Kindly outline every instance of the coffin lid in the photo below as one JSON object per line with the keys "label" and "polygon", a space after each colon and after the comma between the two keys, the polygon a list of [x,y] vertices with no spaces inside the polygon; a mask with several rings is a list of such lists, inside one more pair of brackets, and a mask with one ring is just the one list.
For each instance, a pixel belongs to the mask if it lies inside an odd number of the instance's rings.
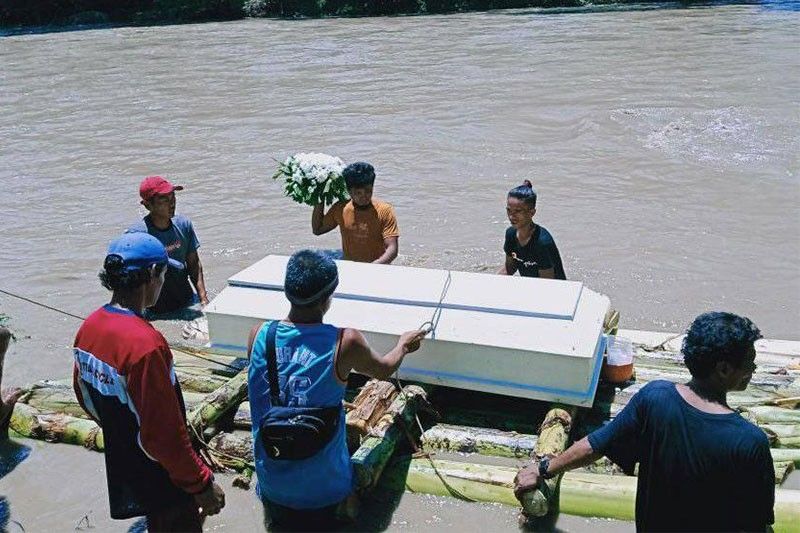
{"label": "coffin lid", "polygon": [[[340,282],[333,298],[419,307],[437,308],[441,299],[441,308],[497,314],[567,320],[573,320],[583,289],[582,282],[542,280],[531,278],[520,279],[504,276],[398,266],[367,264],[345,261],[337,261]],[[228,279],[228,285],[282,292],[288,256],[271,255]]]}

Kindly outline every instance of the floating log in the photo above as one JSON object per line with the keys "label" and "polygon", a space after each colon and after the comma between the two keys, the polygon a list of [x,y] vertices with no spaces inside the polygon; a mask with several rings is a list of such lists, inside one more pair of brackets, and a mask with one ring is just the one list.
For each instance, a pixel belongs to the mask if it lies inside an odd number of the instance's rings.
{"label": "floating log", "polygon": [[437,424],[424,432],[422,436],[422,443],[425,448],[460,453],[475,453],[492,456],[515,458],[529,458],[534,451],[538,436],[529,434],[523,434],[492,429],[444,424]]}
{"label": "floating log", "polygon": [[61,413],[79,418],[89,418],[78,402],[71,384],[68,385],[62,382],[52,382],[46,380],[35,384],[29,387],[20,399],[21,402],[29,405],[44,413]]}
{"label": "floating log", "polygon": [[796,466],[800,467],[800,449],[787,449],[781,448],[779,449],[773,448],[770,450],[772,455],[773,461],[777,462],[792,461]]}
{"label": "floating log", "polygon": [[764,424],[760,426],[762,430],[779,438],[784,437],[796,437],[800,436],[800,425],[788,424]]}
{"label": "floating log", "polygon": [[[511,505],[519,505],[513,493],[513,479],[517,472],[516,468],[472,464],[441,460],[434,460],[435,469],[426,458],[397,461],[385,470],[382,483],[398,489],[404,487],[413,492],[443,496],[453,496],[451,489],[474,501],[493,502]],[[630,476],[609,476],[572,471],[564,476],[560,486],[560,511],[567,514],[591,517],[609,518],[630,521],[634,519],[635,496],[637,479]],[[796,525],[800,520],[800,492],[776,488],[775,513],[776,522],[772,529],[777,532],[796,531]],[[446,480],[446,485],[442,480],[443,476]]]}
{"label": "floating log", "polygon": [[372,487],[377,483],[386,464],[396,449],[398,442],[409,438],[415,428],[415,420],[417,409],[426,396],[424,389],[415,385],[409,385],[403,388],[403,392],[397,396],[381,418],[376,423],[351,458],[355,473],[357,489],[364,490]]}
{"label": "floating log", "polygon": [[[355,451],[360,445],[362,440],[365,436],[364,427],[360,422],[364,418],[348,416],[353,411],[352,403],[348,411],[348,415],[346,418],[348,447],[351,451]],[[250,405],[247,401],[241,403],[235,413],[233,419],[233,427],[242,430],[252,430],[251,411]],[[381,416],[385,413],[381,412]]]}
{"label": "floating log", "polygon": [[176,367],[176,376],[183,390],[204,393],[209,393],[213,392],[225,384],[230,379],[223,374],[215,374],[209,369],[197,367]]}
{"label": "floating log", "polygon": [[252,435],[249,433],[241,434],[220,432],[208,442],[207,446],[217,461],[224,466],[234,470],[241,471],[254,468],[254,459]]}
{"label": "floating log", "polygon": [[245,401],[240,404],[235,413],[233,420],[234,428],[239,429],[248,430],[252,429],[251,413],[249,401]]}
{"label": "floating log", "polygon": [[759,423],[768,423],[791,424],[800,425],[800,410],[789,409],[780,407],[768,406],[753,406],[745,409],[745,411],[753,415]]}
{"label": "floating log", "polygon": [[80,445],[92,450],[104,451],[104,443],[102,430],[98,424],[92,420],[78,418],[59,413],[55,414],[46,414],[29,405],[19,402],[15,407],[11,419],[11,428],[20,435],[34,439]]}
{"label": "floating log", "polygon": [[775,480],[776,484],[780,485],[784,482],[790,473],[794,471],[795,467],[794,463],[790,461],[785,461],[781,462],[774,462]]}
{"label": "floating log", "polygon": [[[635,360],[635,364],[636,380],[653,381],[659,379],[664,379],[675,382],[685,382],[689,380],[691,376],[687,368],[655,365],[647,361]],[[751,379],[750,385],[757,387],[766,387],[785,388],[789,390],[794,390],[795,376],[791,374],[777,374],[756,371]]]}
{"label": "floating log", "polygon": [[[569,442],[569,435],[572,423],[572,419],[575,413],[574,408],[562,408],[556,407],[547,412],[541,428],[535,449],[534,456],[538,459],[548,455],[558,455],[565,450]],[[528,516],[535,517],[542,517],[548,514],[554,508],[558,507],[553,501],[557,496],[561,475],[542,482],[539,488],[523,494],[523,509]]]}
{"label": "floating log", "polygon": [[[19,401],[28,404],[43,413],[60,413],[79,418],[89,418],[89,416],[83,409],[75,396],[71,380],[45,380],[36,383],[26,388]],[[184,392],[183,397],[187,408],[191,408],[200,402],[206,395],[194,392]]]}
{"label": "floating log", "polygon": [[187,418],[187,423],[193,430],[195,435],[202,435],[204,430],[213,424],[229,411],[236,408],[247,397],[247,386],[248,374],[246,369],[240,372],[216,390],[205,397],[202,401],[189,411]]}
{"label": "floating log", "polygon": [[346,418],[348,429],[348,448],[355,450],[360,445],[361,441],[378,422],[390,407],[398,393],[396,386],[391,382],[372,379],[363,386],[352,402],[352,406],[347,413]]}

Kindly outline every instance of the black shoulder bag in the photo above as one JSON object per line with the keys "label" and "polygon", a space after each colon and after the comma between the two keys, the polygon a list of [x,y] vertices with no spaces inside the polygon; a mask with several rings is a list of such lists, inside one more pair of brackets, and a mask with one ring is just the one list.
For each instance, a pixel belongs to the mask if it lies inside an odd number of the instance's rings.
{"label": "black shoulder bag", "polygon": [[341,405],[321,408],[307,407],[289,407],[281,405],[276,352],[276,334],[278,321],[272,321],[268,329],[266,343],[267,356],[266,361],[271,402],[271,406],[260,423],[260,435],[267,454],[270,458],[278,460],[297,460],[306,459],[318,453],[334,436],[340,422]]}

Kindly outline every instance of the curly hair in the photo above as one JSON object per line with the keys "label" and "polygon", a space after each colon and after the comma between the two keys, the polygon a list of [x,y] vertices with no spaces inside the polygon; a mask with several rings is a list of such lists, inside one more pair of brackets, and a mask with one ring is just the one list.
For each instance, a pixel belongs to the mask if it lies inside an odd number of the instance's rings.
{"label": "curly hair", "polygon": [[700,315],[692,322],[683,341],[682,348],[685,363],[693,377],[704,378],[710,375],[719,361],[725,361],[737,368],[741,367],[748,355],[755,341],[762,338],[760,331],[750,319],[727,312],[709,312]]}
{"label": "curly hair", "polygon": [[349,165],[343,170],[342,175],[348,189],[364,187],[373,185],[375,180],[375,172],[374,168],[371,164],[364,162],[356,162]]}
{"label": "curly hair", "polygon": [[289,260],[287,265],[284,286],[284,291],[287,298],[292,304],[301,307],[310,307],[318,304],[332,295],[338,284],[338,270],[334,261],[326,255],[314,250],[304,249],[293,254]]}
{"label": "curly hair", "polygon": [[[126,291],[133,290],[147,283],[151,280],[151,271],[148,267],[125,272],[123,260],[121,256],[114,254],[110,254],[105,258],[103,270],[99,272],[98,276],[101,282],[102,286],[111,291],[121,290]],[[155,275],[160,275],[162,269],[166,268],[166,264],[159,265],[155,272]]]}

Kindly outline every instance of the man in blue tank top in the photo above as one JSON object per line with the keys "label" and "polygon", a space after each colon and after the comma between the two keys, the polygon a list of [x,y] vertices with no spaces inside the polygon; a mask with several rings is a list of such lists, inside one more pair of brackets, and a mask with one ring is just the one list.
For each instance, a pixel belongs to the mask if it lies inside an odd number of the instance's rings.
{"label": "man in blue tank top", "polygon": [[682,348],[685,363],[693,377],[686,385],[658,380],[644,386],[613,421],[577,442],[560,455],[525,467],[516,476],[515,493],[521,500],[524,493],[538,486],[540,480],[592,462],[604,454],[632,474],[635,463],[639,463],[635,516],[637,531],[767,531],[774,520],[773,512],[775,477],[768,439],[765,433],[727,405],[727,392],[745,390],[756,367],[754,342],[761,337],[759,330],[749,319],[729,313],[713,312],[698,316],[688,330]]}
{"label": "man in blue tank top", "polygon": [[[406,354],[417,351],[425,331],[405,332],[391,351],[382,355],[371,349],[361,331],[349,328],[340,329],[322,322],[338,282],[338,272],[335,262],[327,256],[311,250],[303,250],[294,254],[288,262],[285,280],[285,295],[292,305],[288,317],[278,323],[275,340],[281,404],[288,407],[332,407],[341,406],[349,373],[353,370],[380,379],[388,378],[396,371]],[[267,367],[267,322],[258,328],[253,341],[248,380],[248,389],[253,423],[253,437],[257,479],[257,491],[265,507],[265,519],[271,526],[313,530],[332,529],[336,524],[336,507],[353,493],[353,474],[346,442],[344,409],[340,413],[340,422],[333,437],[318,453],[304,460],[271,459],[262,445],[260,423],[271,405]]]}

